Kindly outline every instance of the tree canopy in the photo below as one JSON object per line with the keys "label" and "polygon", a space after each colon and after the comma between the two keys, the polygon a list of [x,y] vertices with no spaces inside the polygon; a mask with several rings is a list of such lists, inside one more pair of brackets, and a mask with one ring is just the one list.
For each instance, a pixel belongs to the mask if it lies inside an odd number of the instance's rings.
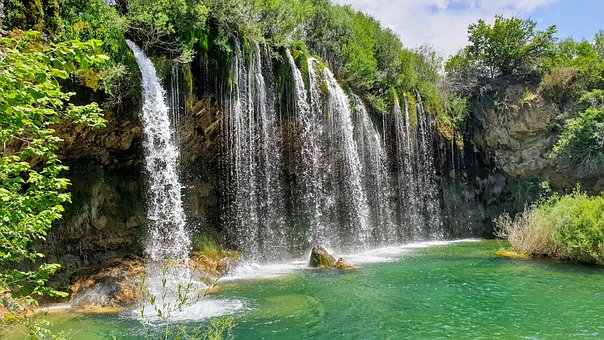
{"label": "tree canopy", "polygon": [[[106,57],[100,52],[101,42],[97,40],[85,41],[68,41],[47,44],[37,31],[13,31],[10,36],[0,38],[0,133],[0,202],[0,287],[8,289],[16,296],[25,296],[57,293],[43,285],[52,273],[58,269],[57,265],[38,265],[43,255],[33,249],[36,242],[45,238],[52,225],[63,214],[63,204],[70,201],[70,196],[66,191],[70,181],[62,176],[66,168],[57,157],[57,149],[61,140],[55,132],[54,125],[69,122],[98,127],[104,124],[98,104],[76,105],[70,102],[70,98],[74,93],[64,92],[60,83],[85,76],[87,72],[94,72],[94,67],[106,61]],[[23,266],[34,269],[22,271]]]}

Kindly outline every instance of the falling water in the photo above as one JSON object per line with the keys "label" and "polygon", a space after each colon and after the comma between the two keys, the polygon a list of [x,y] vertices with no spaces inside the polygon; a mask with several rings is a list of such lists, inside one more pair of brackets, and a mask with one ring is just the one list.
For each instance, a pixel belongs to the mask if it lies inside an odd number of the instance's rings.
{"label": "falling water", "polygon": [[393,213],[391,205],[391,200],[392,190],[390,184],[390,176],[388,172],[387,165],[388,161],[382,138],[376,129],[360,97],[354,96],[355,118],[355,138],[362,168],[362,172],[363,186],[366,193],[370,212],[370,221],[373,231],[372,236],[379,244],[387,244],[397,241],[397,234],[396,227],[393,222]]}
{"label": "falling water", "polygon": [[[181,199],[181,185],[177,173],[179,150],[173,139],[169,116],[169,110],[164,101],[164,92],[159,82],[153,64],[133,42],[126,41],[133,52],[142,75],[143,101],[142,119],[144,136],[143,145],[146,172],[148,176],[148,205],[147,209],[148,231],[148,238],[145,250],[148,256],[148,263],[146,268],[149,292],[158,299],[156,304],[167,305],[172,304],[176,301],[178,286],[190,279],[190,275],[187,264],[191,242],[186,226],[186,221]],[[170,268],[166,268],[167,263],[171,263]]]}
{"label": "falling water", "polygon": [[337,192],[340,223],[344,228],[340,234],[343,244],[348,247],[365,248],[369,245],[371,234],[367,220],[368,210],[366,196],[361,183],[361,169],[356,144],[353,137],[353,127],[351,110],[349,100],[347,96],[339,85],[329,68],[323,68],[323,75],[327,88],[327,115],[332,123],[330,129],[332,145],[337,146],[332,159],[337,170],[337,181],[336,186]]}
{"label": "falling water", "polygon": [[182,120],[181,114],[182,110],[181,101],[180,85],[179,72],[179,66],[177,62],[173,62],[171,66],[170,87],[170,122],[172,127],[173,135],[173,139],[178,143],[181,137],[179,133],[182,124],[181,120]]}
{"label": "falling water", "polygon": [[285,53],[291,76],[291,91],[279,92],[265,76],[272,80],[272,59],[257,46],[245,52],[236,43],[231,67],[232,83],[223,100],[226,104],[223,122],[223,154],[227,162],[224,223],[229,234],[249,260],[274,259],[318,243],[340,250],[362,249],[374,245],[393,244],[409,240],[439,237],[442,227],[432,151],[432,125],[418,95],[417,123],[412,119],[406,97],[403,111],[397,101],[391,116],[381,115],[381,133],[376,127],[361,99],[355,96],[349,97],[338,83],[330,70],[314,58],[307,58],[307,83],[289,49]]}
{"label": "falling water", "polygon": [[274,105],[267,93],[272,92],[272,87],[268,86],[264,78],[262,51],[258,45],[246,56],[237,43],[232,65],[233,83],[224,101],[227,105],[223,130],[226,141],[227,166],[230,170],[227,186],[230,191],[228,195],[226,222],[233,227],[232,237],[237,241],[239,247],[249,260],[273,259],[284,255],[286,247],[285,236],[284,201],[282,185],[280,141],[280,133]]}
{"label": "falling water", "polygon": [[426,228],[424,228],[428,238],[442,238],[444,233],[441,216],[438,188],[436,172],[434,164],[433,139],[431,122],[425,112],[422,99],[419,93],[416,93],[417,102],[416,106],[417,110],[419,133],[418,143],[419,148],[417,164],[419,168],[418,172],[421,186],[419,193],[422,194],[422,201],[424,204],[424,213],[426,221]]}
{"label": "falling water", "polygon": [[134,43],[127,41],[128,45],[133,51],[142,74],[143,102],[142,118],[144,135],[144,145],[145,166],[148,177],[148,206],[147,217],[149,221],[149,231],[150,235],[146,249],[152,262],[166,259],[187,260],[190,246],[190,238],[186,228],[186,222],[181,197],[181,184],[179,180],[177,170],[179,154],[179,150],[171,135],[171,128],[168,114],[169,110],[164,101],[164,92],[157,77],[155,69],[152,63]]}
{"label": "falling water", "polygon": [[414,142],[416,136],[411,127],[411,122],[407,102],[405,97],[404,104],[404,117],[402,114],[399,101],[395,100],[393,111],[395,138],[395,150],[396,154],[394,160],[397,173],[397,200],[399,232],[399,238],[406,239],[422,238],[417,235],[422,229],[424,224],[420,212],[420,201],[416,195],[419,189],[416,169],[416,146]]}
{"label": "falling water", "polygon": [[297,138],[300,162],[295,162],[294,166],[298,179],[294,187],[296,205],[294,209],[302,233],[301,238],[307,243],[321,243],[329,245],[329,240],[326,235],[326,226],[323,222],[323,208],[320,201],[322,197],[322,184],[320,178],[320,163],[321,159],[319,139],[320,129],[317,95],[311,91],[311,102],[309,106],[308,96],[303,78],[290,51],[286,49],[286,55],[291,71],[294,88],[293,94],[294,100],[294,107],[295,127],[298,132]]}

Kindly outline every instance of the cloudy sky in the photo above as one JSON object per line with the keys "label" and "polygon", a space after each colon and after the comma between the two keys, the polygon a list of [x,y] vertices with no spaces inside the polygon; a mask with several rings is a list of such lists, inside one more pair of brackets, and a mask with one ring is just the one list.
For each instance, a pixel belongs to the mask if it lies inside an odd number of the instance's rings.
{"label": "cloudy sky", "polygon": [[529,18],[536,20],[541,28],[556,23],[561,37],[573,37],[578,39],[591,38],[600,29],[604,29],[604,0],[334,0],[338,3],[348,4],[375,17],[385,25],[399,34],[405,45],[413,48],[423,45],[429,45],[433,47],[444,56],[452,55],[467,43],[467,26],[481,18],[491,20],[496,14],[510,15]]}

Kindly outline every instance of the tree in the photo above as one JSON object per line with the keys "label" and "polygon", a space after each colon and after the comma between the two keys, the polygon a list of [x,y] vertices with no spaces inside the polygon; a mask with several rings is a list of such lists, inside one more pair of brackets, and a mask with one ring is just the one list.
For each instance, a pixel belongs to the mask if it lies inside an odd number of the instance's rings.
{"label": "tree", "polygon": [[57,136],[53,127],[66,122],[77,123],[95,127],[103,126],[104,122],[97,104],[75,105],[69,102],[72,93],[63,93],[60,83],[91,71],[95,66],[105,62],[107,58],[99,52],[102,43],[96,39],[85,42],[71,41],[49,44],[41,39],[41,33],[33,31],[13,31],[9,37],[0,37],[0,241],[0,291],[8,290],[13,297],[30,297],[34,295],[57,295],[55,291],[44,286],[46,281],[60,266],[38,263],[43,256],[34,250],[35,243],[45,238],[53,223],[61,217],[64,203],[69,202],[70,196],[66,191],[70,181],[60,175],[67,169],[58,158],[57,149],[62,140]]}
{"label": "tree", "polygon": [[604,30],[600,30],[596,35],[594,41],[596,42],[594,43],[596,51],[598,52],[601,58],[604,58]]}
{"label": "tree", "polygon": [[555,45],[556,26],[550,26],[544,31],[536,31],[536,25],[534,21],[517,18],[506,18],[497,15],[493,26],[480,19],[476,24],[470,25],[468,30],[470,44],[467,48],[467,54],[471,62],[480,69],[485,77],[494,78],[500,75],[522,75],[534,71],[537,67],[541,58],[550,54]]}

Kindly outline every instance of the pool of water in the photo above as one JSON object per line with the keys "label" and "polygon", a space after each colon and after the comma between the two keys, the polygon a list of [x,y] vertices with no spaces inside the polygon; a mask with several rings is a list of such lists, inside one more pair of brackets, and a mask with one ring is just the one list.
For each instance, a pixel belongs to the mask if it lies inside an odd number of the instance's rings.
{"label": "pool of water", "polygon": [[[394,261],[360,261],[356,271],[346,272],[295,269],[262,278],[253,278],[224,281],[218,298],[242,302],[243,307],[233,314],[235,325],[232,333],[236,339],[376,339],[427,338],[518,338],[539,339],[604,338],[604,272],[602,268],[547,261],[518,261],[494,257],[494,252],[506,244],[495,241],[480,241],[412,248],[401,251]],[[75,339],[139,339],[150,334],[149,327],[142,327],[140,322],[131,318],[113,316],[65,315],[58,314],[46,316],[56,330],[61,330]],[[190,329],[206,326],[207,321],[181,322],[182,327]]]}

